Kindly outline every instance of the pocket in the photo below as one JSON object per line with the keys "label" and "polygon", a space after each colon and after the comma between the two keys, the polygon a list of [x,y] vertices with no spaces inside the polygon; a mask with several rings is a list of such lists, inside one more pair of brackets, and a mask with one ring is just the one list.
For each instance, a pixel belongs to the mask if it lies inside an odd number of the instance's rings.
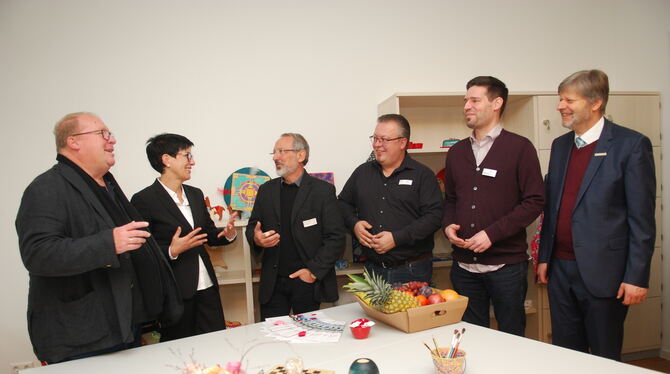
{"label": "pocket", "polygon": [[91,344],[108,336],[110,332],[103,306],[99,301],[97,293],[91,292],[78,299],[66,302],[56,301],[55,304],[41,310],[35,310],[29,311],[28,320],[29,332],[31,340],[37,351],[52,349],[59,346],[74,347]]}

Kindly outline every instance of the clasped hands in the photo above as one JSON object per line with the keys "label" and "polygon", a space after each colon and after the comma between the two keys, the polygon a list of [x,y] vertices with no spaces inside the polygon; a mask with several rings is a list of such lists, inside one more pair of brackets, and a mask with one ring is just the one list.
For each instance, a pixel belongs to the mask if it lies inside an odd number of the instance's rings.
{"label": "clasped hands", "polygon": [[382,254],[386,253],[395,247],[395,241],[391,232],[387,231],[383,231],[375,235],[371,234],[369,231],[372,227],[367,221],[361,220],[354,225],[354,233],[361,244],[372,249],[378,254]]}
{"label": "clasped hands", "polygon": [[462,248],[471,250],[476,253],[481,253],[489,249],[492,244],[486,232],[483,229],[468,239],[463,239],[457,236],[457,232],[460,228],[460,225],[454,224],[450,224],[445,229],[445,234],[447,238],[452,244]]}

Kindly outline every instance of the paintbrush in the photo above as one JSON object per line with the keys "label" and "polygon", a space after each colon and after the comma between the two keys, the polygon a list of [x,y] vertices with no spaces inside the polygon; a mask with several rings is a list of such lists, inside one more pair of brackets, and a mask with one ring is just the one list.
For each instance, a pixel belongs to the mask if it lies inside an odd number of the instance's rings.
{"label": "paintbrush", "polygon": [[456,358],[458,349],[460,344],[460,342],[464,334],[465,330],[465,328],[463,328],[457,339],[452,358]]}

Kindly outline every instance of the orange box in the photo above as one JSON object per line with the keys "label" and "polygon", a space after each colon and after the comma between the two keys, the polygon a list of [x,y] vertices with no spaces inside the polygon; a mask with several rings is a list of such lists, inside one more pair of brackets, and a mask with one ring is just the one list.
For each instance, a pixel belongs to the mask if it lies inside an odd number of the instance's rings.
{"label": "orange box", "polygon": [[440,303],[412,308],[405,311],[391,314],[387,314],[377,310],[369,306],[356,295],[356,300],[360,304],[367,316],[374,319],[385,323],[405,332],[410,333],[424,330],[456,323],[460,321],[467,307],[468,301],[467,297],[461,295],[458,299]]}

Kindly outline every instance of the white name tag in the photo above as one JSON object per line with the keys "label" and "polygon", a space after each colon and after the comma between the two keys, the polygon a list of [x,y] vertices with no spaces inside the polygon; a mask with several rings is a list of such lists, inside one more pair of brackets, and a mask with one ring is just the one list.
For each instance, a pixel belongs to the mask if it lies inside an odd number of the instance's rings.
{"label": "white name tag", "polygon": [[312,219],[305,220],[303,221],[303,225],[305,228],[313,226],[317,224],[317,220],[316,218],[312,218]]}
{"label": "white name tag", "polygon": [[496,177],[497,171],[497,170],[492,169],[484,168],[481,175],[491,177]]}
{"label": "white name tag", "polygon": [[605,156],[608,154],[605,152],[601,152],[603,153],[596,153],[595,152],[594,157],[600,157]]}
{"label": "white name tag", "polygon": [[405,179],[401,179],[400,181],[399,179],[399,185],[412,185],[412,180]]}

